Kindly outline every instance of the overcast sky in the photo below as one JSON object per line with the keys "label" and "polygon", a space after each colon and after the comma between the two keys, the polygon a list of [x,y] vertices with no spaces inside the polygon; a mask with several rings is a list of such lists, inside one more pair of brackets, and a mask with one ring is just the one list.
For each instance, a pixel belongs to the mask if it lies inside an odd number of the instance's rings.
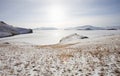
{"label": "overcast sky", "polygon": [[3,21],[8,22],[6,23],[11,24],[15,26],[27,27],[32,28],[44,26],[45,27],[52,27],[50,26],[61,28],[74,26],[83,25],[90,25],[101,26],[116,25],[120,25],[120,0],[0,0],[0,20]]}

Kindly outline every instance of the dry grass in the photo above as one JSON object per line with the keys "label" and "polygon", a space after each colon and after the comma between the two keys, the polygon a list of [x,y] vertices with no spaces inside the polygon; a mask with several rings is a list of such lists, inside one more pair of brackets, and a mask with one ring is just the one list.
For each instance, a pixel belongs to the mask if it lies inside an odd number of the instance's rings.
{"label": "dry grass", "polygon": [[63,54],[58,55],[58,58],[63,62],[68,60],[70,58],[75,56],[71,54],[67,54],[63,53]]}
{"label": "dry grass", "polygon": [[35,46],[39,49],[40,48],[48,48],[49,47],[54,49],[65,48],[69,47],[73,45],[77,44],[79,43],[74,43],[72,44],[60,44],[48,45],[43,45],[41,46],[42,45],[38,46],[40,45]]}
{"label": "dry grass", "polygon": [[[110,39],[105,39],[104,41],[100,40],[98,41],[100,42],[85,43],[87,44],[82,45],[82,43],[64,44],[49,45],[41,46],[33,46],[35,45],[29,46],[23,46],[11,44],[9,46],[6,44],[0,44],[0,76],[6,76],[12,75],[21,76],[30,76],[28,75],[35,76],[73,76],[92,76],[96,74],[99,76],[119,76],[120,74],[120,42],[115,40],[112,40],[112,43]],[[64,63],[65,61],[65,65]]]}

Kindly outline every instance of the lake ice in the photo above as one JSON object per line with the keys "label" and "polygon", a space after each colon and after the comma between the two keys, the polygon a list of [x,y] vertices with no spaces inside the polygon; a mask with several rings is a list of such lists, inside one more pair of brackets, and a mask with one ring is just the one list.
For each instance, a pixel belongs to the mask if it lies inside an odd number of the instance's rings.
{"label": "lake ice", "polygon": [[74,33],[77,33],[84,36],[88,36],[90,40],[91,39],[101,37],[111,35],[115,35],[119,34],[120,36],[120,30],[34,30],[33,33],[29,34],[25,34],[13,36],[11,37],[1,38],[0,41],[7,42],[7,41],[12,42],[14,41],[27,43],[39,45],[43,45],[54,44],[59,43],[59,40],[64,37]]}

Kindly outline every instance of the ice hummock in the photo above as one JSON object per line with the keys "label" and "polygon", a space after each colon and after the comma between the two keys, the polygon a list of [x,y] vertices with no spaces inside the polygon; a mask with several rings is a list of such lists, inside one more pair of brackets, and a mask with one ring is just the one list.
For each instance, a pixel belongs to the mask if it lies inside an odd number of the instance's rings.
{"label": "ice hummock", "polygon": [[81,35],[80,35],[76,33],[69,35],[65,37],[60,40],[60,43],[71,43],[80,41],[82,39],[87,39],[89,37]]}

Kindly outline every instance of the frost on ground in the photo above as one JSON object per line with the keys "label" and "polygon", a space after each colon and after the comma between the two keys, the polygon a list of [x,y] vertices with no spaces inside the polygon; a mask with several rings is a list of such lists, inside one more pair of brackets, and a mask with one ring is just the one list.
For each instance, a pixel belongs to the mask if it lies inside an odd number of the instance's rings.
{"label": "frost on ground", "polygon": [[47,45],[43,46],[37,45],[19,45],[19,42],[17,45],[13,43],[9,43],[0,42],[0,76],[119,76],[120,74],[120,35],[116,35],[118,36],[110,36],[99,39],[91,40],[89,40],[85,42],[74,43],[68,44],[63,44]]}

